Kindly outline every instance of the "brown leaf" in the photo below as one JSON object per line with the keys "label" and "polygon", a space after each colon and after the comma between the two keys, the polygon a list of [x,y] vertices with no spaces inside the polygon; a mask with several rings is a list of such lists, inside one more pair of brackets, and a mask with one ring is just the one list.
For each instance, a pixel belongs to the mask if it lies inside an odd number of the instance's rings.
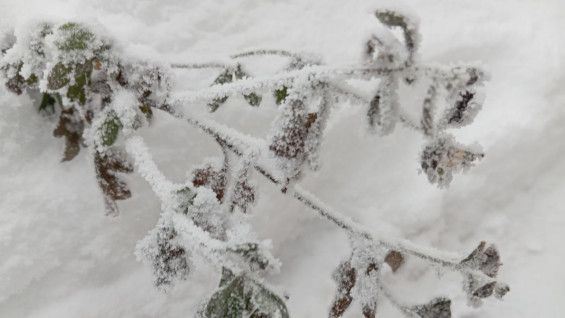
{"label": "brown leaf", "polygon": [[226,182],[226,172],[224,168],[219,170],[214,168],[210,165],[208,165],[203,168],[194,170],[192,183],[197,187],[203,186],[208,187],[216,194],[217,199],[221,202],[224,196],[225,192]]}
{"label": "brown leaf", "polygon": [[308,121],[308,115],[305,109],[304,102],[299,99],[294,99],[284,103],[282,107],[284,107],[282,116],[280,119],[280,130],[273,137],[269,149],[274,152],[276,156],[289,159],[294,159],[302,155],[304,151],[305,140],[307,136],[308,129],[307,125]]}
{"label": "brown leaf", "polygon": [[477,269],[481,271],[488,276],[492,278],[496,277],[500,266],[501,266],[499,253],[493,245],[486,247],[486,242],[482,241],[476,249],[465,259],[460,263],[463,265],[470,268]]}
{"label": "brown leaf", "polygon": [[404,258],[400,252],[394,251],[390,251],[385,258],[385,262],[390,266],[393,272],[396,272],[403,263],[404,262]]}
{"label": "brown leaf", "polygon": [[116,173],[129,173],[133,172],[133,168],[130,163],[125,160],[122,155],[116,152],[111,152],[108,154],[101,154],[97,152],[94,159],[95,163],[95,167],[98,184],[103,193],[107,212],[107,215],[117,215],[119,211],[115,202],[117,200],[124,200],[131,197],[131,192],[125,182],[119,179]]}
{"label": "brown leaf", "polygon": [[72,108],[67,110],[62,111],[57,125],[53,132],[53,135],[58,138],[65,137],[65,146],[64,155],[62,161],[69,161],[73,159],[79,153],[80,149],[80,145],[84,128],[84,123],[81,121],[76,119],[74,115],[74,109]]}
{"label": "brown leaf", "polygon": [[351,265],[350,261],[342,262],[334,274],[334,279],[338,284],[338,289],[333,303],[331,309],[329,318],[341,317],[350,305],[353,299],[351,292],[356,282],[356,270]]}

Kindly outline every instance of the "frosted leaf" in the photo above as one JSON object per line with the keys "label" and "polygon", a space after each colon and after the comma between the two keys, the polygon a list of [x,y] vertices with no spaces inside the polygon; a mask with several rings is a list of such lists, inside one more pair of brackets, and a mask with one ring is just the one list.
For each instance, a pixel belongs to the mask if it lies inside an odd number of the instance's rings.
{"label": "frosted leaf", "polygon": [[453,128],[457,128],[471,124],[482,107],[482,98],[476,96],[480,93],[473,89],[467,89],[459,94],[452,106],[446,109],[440,124],[442,128],[448,127]]}
{"label": "frosted leaf", "polygon": [[201,315],[207,318],[241,318],[245,317],[254,318],[290,318],[286,306],[281,298],[258,282],[250,278],[244,274],[236,275],[225,267],[222,271],[222,276],[219,290],[212,296]]}
{"label": "frosted leaf", "polygon": [[356,270],[351,266],[351,262],[352,261],[348,260],[341,263],[338,268],[334,271],[333,276],[334,281],[338,284],[337,289],[336,295],[334,296],[334,300],[330,310],[330,314],[329,317],[332,318],[341,317],[349,307],[353,299],[351,294],[356,282],[357,274]]}
{"label": "frosted leaf", "polygon": [[435,107],[437,100],[437,91],[435,83],[429,87],[424,100],[422,110],[422,114],[421,125],[425,135],[428,136],[434,136],[436,128],[434,121],[435,111]]}
{"label": "frosted leaf", "polygon": [[249,179],[250,174],[254,164],[258,157],[258,153],[254,151],[248,151],[242,155],[235,169],[233,169],[232,178],[232,185],[229,191],[229,211],[233,212],[237,206],[241,212],[246,213],[254,203],[257,195],[254,187]]}
{"label": "frosted leaf", "polygon": [[271,127],[271,132],[269,138],[269,149],[275,156],[278,166],[288,179],[296,178],[300,174],[305,158],[304,148],[306,139],[308,132],[308,115],[306,110],[304,98],[296,97],[288,97],[280,107],[277,117]]}
{"label": "frosted leaf", "polygon": [[227,179],[226,178],[226,172],[225,168],[215,165],[211,163],[207,163],[203,168],[195,169],[193,172],[193,178],[192,182],[195,187],[207,187],[211,189],[216,195],[217,200],[221,202],[224,196]]}
{"label": "frosted leaf", "polygon": [[425,147],[420,156],[420,165],[423,171],[427,176],[430,183],[435,184],[440,188],[445,188],[449,185],[453,178],[453,174],[458,172],[465,171],[474,165],[474,161],[483,158],[484,154],[474,151],[455,142],[452,136],[448,135],[443,135],[429,142]]}
{"label": "frosted leaf", "polygon": [[152,267],[154,276],[154,282],[157,287],[163,290],[168,290],[174,285],[176,280],[186,280],[191,270],[190,254],[182,246],[175,242],[177,235],[171,222],[161,218],[157,227],[150,232],[149,235],[139,242],[136,247],[136,258],[148,264]]}
{"label": "frosted leaf", "polygon": [[120,179],[117,173],[129,173],[133,172],[133,167],[129,162],[125,154],[120,150],[113,148],[114,149],[109,149],[103,154],[96,152],[94,160],[97,181],[99,186],[103,193],[106,210],[106,214],[115,216],[119,212],[115,200],[124,200],[131,197],[131,192],[128,186],[124,181]]}
{"label": "frosted leaf", "polygon": [[398,120],[399,106],[397,89],[398,91],[398,80],[396,76],[390,75],[381,79],[376,93],[370,103],[367,114],[369,131],[383,136],[392,133]]}
{"label": "frosted leaf", "polygon": [[451,318],[451,300],[447,298],[437,298],[424,305],[420,305],[412,307],[411,310],[416,313],[419,317],[424,318]]}
{"label": "frosted leaf", "polygon": [[[244,70],[242,64],[238,64],[233,68],[228,68],[223,71],[214,81],[214,85],[220,85],[224,84],[229,83],[249,77],[248,73]],[[243,97],[250,105],[255,107],[260,105],[262,98],[261,96],[254,92],[248,93],[243,93]],[[219,107],[227,101],[228,96],[221,97],[215,98],[208,104],[208,106],[211,112],[215,112]]]}
{"label": "frosted leaf", "polygon": [[420,36],[418,32],[419,26],[419,22],[417,18],[413,18],[409,15],[403,14],[399,12],[386,9],[381,10],[377,10],[375,14],[379,21],[389,27],[399,27],[402,29],[404,37],[405,45],[408,51],[412,53],[416,51],[419,45],[420,41]]}
{"label": "frosted leaf", "polygon": [[502,264],[500,262],[500,257],[498,252],[496,248],[492,245],[486,246],[486,242],[482,241],[479,245],[470,255],[461,262],[461,266],[462,265],[469,268],[476,269],[481,271],[488,276],[492,278],[496,277],[499,268]]}
{"label": "frosted leaf", "polygon": [[83,132],[84,128],[84,124],[81,119],[77,115],[73,108],[65,110],[63,110],[60,114],[58,123],[52,134],[58,138],[65,137],[65,146],[64,155],[62,161],[70,161],[78,154],[80,150]]}
{"label": "frosted leaf", "polygon": [[384,260],[391,268],[393,272],[395,272],[401,267],[404,262],[404,258],[400,252],[394,250],[389,252],[386,256]]}
{"label": "frosted leaf", "polygon": [[307,136],[305,142],[305,152],[310,169],[314,171],[318,170],[320,167],[320,150],[324,135],[323,135],[331,109],[332,97],[330,91],[324,90],[319,103],[319,108],[317,112],[308,114],[308,120],[306,124],[307,128]]}

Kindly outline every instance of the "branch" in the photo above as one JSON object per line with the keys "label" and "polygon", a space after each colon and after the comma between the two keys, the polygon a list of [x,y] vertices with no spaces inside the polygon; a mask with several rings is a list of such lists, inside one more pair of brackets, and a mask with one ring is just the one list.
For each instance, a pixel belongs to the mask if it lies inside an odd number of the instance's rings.
{"label": "branch", "polygon": [[287,57],[299,56],[297,55],[285,50],[278,50],[260,49],[262,50],[257,50],[245,52],[237,54],[231,56],[232,59],[234,59],[251,56],[260,55],[277,55]]}
{"label": "branch", "polygon": [[[399,241],[387,240],[381,237],[375,238],[370,231],[357,224],[348,217],[334,210],[330,207],[322,202],[312,194],[297,185],[285,192],[286,187],[285,183],[281,182],[269,169],[258,164],[253,168],[267,179],[279,187],[282,191],[298,200],[315,211],[321,216],[330,221],[339,227],[345,230],[351,235],[361,237],[372,241],[384,248],[401,252],[450,269],[456,271],[466,274],[478,275],[487,279],[492,280],[481,271],[462,266],[459,261],[463,258],[460,255],[443,252],[433,249],[426,249],[413,244],[405,240]],[[186,120],[189,124],[193,125],[214,138],[222,141],[229,150],[240,156],[244,153],[240,147],[247,147],[251,144],[256,144],[261,141],[248,136],[244,136],[238,132],[226,127],[212,127],[220,125],[209,123],[204,123],[200,120],[192,118],[186,117],[167,106],[158,108],[180,119]]]}

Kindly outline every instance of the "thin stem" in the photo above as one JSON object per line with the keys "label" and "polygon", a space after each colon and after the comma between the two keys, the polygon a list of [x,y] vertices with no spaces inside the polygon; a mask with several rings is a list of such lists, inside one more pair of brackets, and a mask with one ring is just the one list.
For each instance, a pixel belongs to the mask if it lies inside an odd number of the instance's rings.
{"label": "thin stem", "polygon": [[200,69],[215,68],[219,68],[223,69],[231,67],[230,66],[226,64],[220,63],[203,63],[183,64],[175,64],[171,64],[172,69],[173,68],[182,69]]}
{"label": "thin stem", "polygon": [[409,317],[415,317],[415,313],[407,306],[400,303],[384,286],[381,279],[380,273],[379,272],[377,279],[376,286],[378,287],[379,291],[393,306],[394,307]]}
{"label": "thin stem", "polygon": [[234,59],[251,56],[260,55],[277,55],[286,57],[290,57],[297,56],[297,55],[285,50],[275,50],[264,49],[260,50],[257,50],[245,52],[237,54],[231,56],[232,59]]}

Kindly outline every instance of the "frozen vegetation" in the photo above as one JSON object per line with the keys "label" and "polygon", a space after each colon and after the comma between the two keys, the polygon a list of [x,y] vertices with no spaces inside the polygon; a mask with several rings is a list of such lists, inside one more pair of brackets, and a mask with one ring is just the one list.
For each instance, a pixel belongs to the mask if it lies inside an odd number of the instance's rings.
{"label": "frozen vegetation", "polygon": [[1,79],[0,168],[2,172],[0,216],[0,316],[13,317],[323,317],[560,317],[563,313],[557,302],[565,294],[561,240],[564,182],[562,127],[564,44],[556,39],[563,24],[556,12],[565,8],[557,1],[545,1],[538,5],[502,3],[469,1],[400,3],[355,1],[346,6],[338,2],[213,2],[152,1],[118,3],[74,1],[4,3],[0,10]]}

